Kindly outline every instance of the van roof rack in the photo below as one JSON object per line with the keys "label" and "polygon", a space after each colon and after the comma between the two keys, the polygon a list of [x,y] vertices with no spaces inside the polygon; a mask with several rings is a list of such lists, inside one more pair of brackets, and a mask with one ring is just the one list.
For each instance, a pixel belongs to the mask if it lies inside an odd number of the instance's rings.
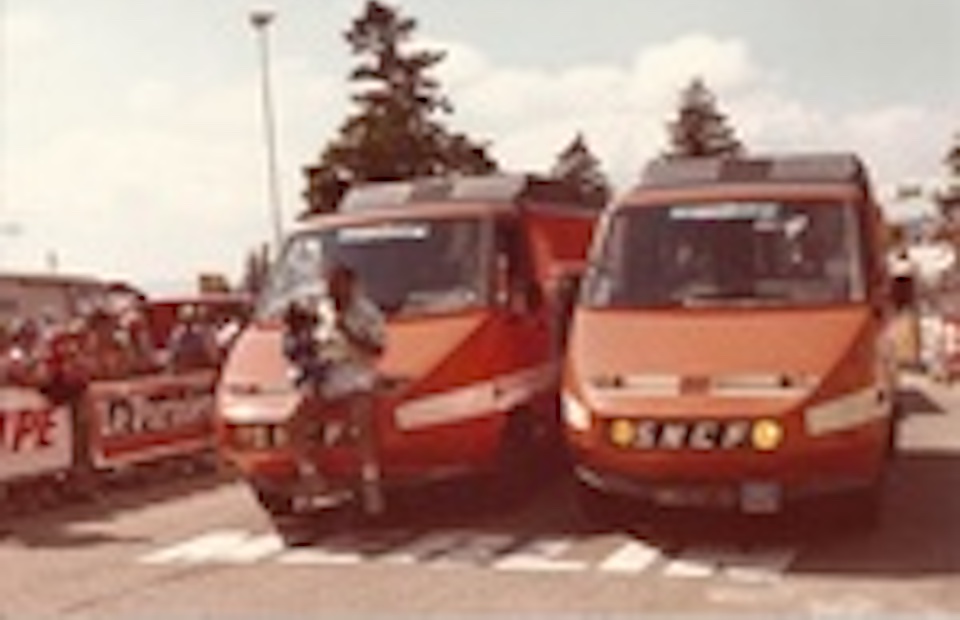
{"label": "van roof rack", "polygon": [[515,204],[530,202],[548,203],[552,205],[574,209],[589,209],[579,189],[561,180],[529,174],[494,174],[479,176],[457,176],[425,177],[407,181],[376,182],[359,185],[349,190],[338,207],[341,212],[352,212],[396,208],[417,203],[438,202],[489,202]]}
{"label": "van roof rack", "polygon": [[721,183],[854,183],[867,188],[867,175],[861,160],[856,155],[848,153],[827,153],[820,154],[784,155],[761,157],[725,157],[661,158],[651,161],[643,171],[640,187],[677,187]]}

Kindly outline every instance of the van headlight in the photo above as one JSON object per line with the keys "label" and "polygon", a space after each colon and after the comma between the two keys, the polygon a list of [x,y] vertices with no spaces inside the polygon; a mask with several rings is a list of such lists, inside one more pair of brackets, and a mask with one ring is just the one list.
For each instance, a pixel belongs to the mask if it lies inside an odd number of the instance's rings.
{"label": "van headlight", "polygon": [[290,442],[289,432],[285,426],[277,424],[245,424],[233,426],[232,431],[233,444],[239,449],[256,450],[266,450],[286,447]]}
{"label": "van headlight", "polygon": [[754,449],[763,452],[768,452],[776,450],[781,444],[784,438],[784,429],[782,425],[779,421],[771,419],[762,419],[753,423],[751,431],[751,441]]}
{"label": "van headlight", "polygon": [[585,405],[576,397],[569,393],[564,393],[563,398],[563,414],[566,424],[571,428],[578,431],[584,432],[590,429],[592,422],[592,415]]}

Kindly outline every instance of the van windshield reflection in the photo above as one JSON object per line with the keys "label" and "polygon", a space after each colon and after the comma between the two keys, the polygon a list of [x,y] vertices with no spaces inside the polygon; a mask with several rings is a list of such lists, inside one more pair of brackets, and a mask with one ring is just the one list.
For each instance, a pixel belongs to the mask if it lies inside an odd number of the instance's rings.
{"label": "van windshield reflection", "polygon": [[301,233],[291,238],[273,271],[259,305],[258,315],[262,318],[276,316],[293,301],[325,294],[322,278],[325,266],[333,262],[347,265],[355,271],[366,293],[388,314],[416,314],[454,311],[481,305],[487,298],[487,273],[484,248],[487,243],[486,225],[482,221],[462,219],[441,221],[411,221],[362,225]]}
{"label": "van windshield reflection", "polygon": [[817,203],[725,202],[628,208],[615,215],[606,229],[606,235],[584,287],[584,302],[594,307],[668,307],[793,305],[835,304],[862,300],[865,290],[856,212],[851,205]]}

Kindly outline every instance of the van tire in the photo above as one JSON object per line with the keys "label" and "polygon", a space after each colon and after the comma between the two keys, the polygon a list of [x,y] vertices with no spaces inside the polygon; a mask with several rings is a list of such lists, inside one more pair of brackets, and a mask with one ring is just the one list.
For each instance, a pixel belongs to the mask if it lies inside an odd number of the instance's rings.
{"label": "van tire", "polygon": [[293,498],[289,495],[279,491],[268,490],[261,488],[254,488],[254,493],[257,500],[263,510],[273,519],[291,516],[295,514]]}

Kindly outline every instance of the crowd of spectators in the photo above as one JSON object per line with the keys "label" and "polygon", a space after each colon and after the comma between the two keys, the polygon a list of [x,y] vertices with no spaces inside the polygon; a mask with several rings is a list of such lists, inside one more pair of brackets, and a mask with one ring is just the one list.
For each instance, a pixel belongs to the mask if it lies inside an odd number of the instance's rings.
{"label": "crowd of spectators", "polygon": [[145,304],[133,304],[118,311],[103,305],[58,321],[50,312],[0,323],[0,385],[23,385],[40,387],[55,393],[68,393],[92,381],[124,379],[153,373],[180,372],[216,367],[221,363],[227,343],[217,335],[235,330],[232,325],[219,324],[207,317],[201,305],[185,305],[179,308],[176,322],[163,342],[158,343],[153,336]]}

